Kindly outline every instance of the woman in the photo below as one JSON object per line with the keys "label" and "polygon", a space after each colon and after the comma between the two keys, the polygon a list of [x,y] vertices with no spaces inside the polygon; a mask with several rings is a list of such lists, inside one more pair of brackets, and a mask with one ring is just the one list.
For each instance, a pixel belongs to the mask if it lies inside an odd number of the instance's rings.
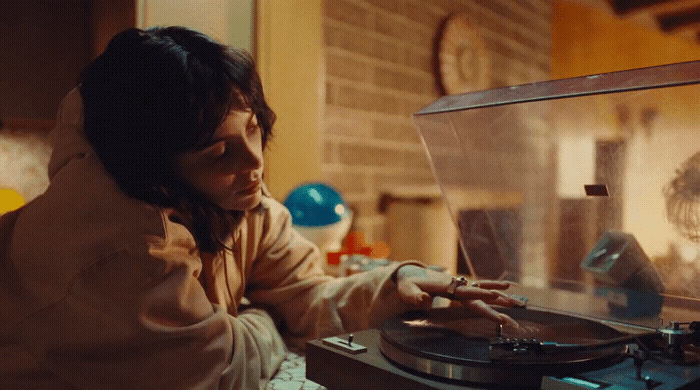
{"label": "woman", "polygon": [[517,302],[499,291],[509,286],[503,282],[482,282],[481,288],[443,274],[427,271],[418,263],[409,262],[345,278],[324,276],[318,265],[318,250],[292,229],[288,210],[270,197],[262,183],[264,145],[270,138],[275,115],[264,100],[260,81],[249,56],[215,42],[202,34],[179,26],[146,30],[129,29],[114,37],[103,54],[84,70],[79,88],[64,98],[53,134],[55,144],[49,167],[51,183],[45,194],[0,220],[0,260],[1,356],[0,387],[44,388],[263,388],[285,356],[285,345],[301,346],[308,339],[379,326],[386,318],[411,308],[429,306],[434,295],[455,299],[497,322],[518,326],[512,319],[491,309],[486,303],[510,306]]}

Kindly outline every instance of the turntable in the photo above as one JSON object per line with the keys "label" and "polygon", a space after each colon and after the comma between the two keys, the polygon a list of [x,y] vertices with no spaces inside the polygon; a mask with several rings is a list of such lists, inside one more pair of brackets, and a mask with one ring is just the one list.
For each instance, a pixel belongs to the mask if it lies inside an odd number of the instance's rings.
{"label": "turntable", "polygon": [[432,168],[458,232],[461,272],[474,279],[504,279],[515,283],[507,292],[528,298],[527,308],[498,308],[520,323],[518,330],[501,327],[456,305],[410,312],[389,319],[381,328],[310,341],[307,345],[307,378],[331,389],[441,389],[504,388],[585,389],[700,389],[700,241],[696,222],[700,221],[700,171],[686,172],[700,149],[700,60],[442,97],[413,116]]}
{"label": "turntable", "polygon": [[622,324],[608,324],[545,310],[516,308],[503,310],[521,324],[521,330],[503,331],[500,327],[459,307],[410,312],[387,321],[379,331],[374,329],[309,342],[306,361],[308,378],[331,389],[467,389],[490,388],[535,389],[700,389],[700,366],[697,355],[686,353],[683,349],[700,341],[699,323],[680,324],[675,322],[662,329],[636,328],[630,333],[619,330],[626,327]]}

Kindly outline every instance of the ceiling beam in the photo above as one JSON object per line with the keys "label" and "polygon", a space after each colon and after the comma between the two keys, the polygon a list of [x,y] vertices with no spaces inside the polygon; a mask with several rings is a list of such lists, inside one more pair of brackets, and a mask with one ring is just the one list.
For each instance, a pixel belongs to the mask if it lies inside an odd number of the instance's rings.
{"label": "ceiling beam", "polygon": [[661,30],[668,33],[674,32],[681,29],[696,28],[700,22],[700,5],[699,5],[692,8],[670,12],[663,12],[657,13],[656,17]]}
{"label": "ceiling beam", "polygon": [[614,12],[619,16],[641,13],[650,13],[654,14],[667,13],[676,13],[700,6],[700,0],[606,0]]}

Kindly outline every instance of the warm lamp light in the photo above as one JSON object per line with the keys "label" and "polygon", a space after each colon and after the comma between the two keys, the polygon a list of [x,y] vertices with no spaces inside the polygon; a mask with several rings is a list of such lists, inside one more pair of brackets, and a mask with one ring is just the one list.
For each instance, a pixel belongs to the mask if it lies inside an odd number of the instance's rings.
{"label": "warm lamp light", "polygon": [[24,198],[16,191],[14,189],[0,188],[0,214],[15,210],[25,204]]}

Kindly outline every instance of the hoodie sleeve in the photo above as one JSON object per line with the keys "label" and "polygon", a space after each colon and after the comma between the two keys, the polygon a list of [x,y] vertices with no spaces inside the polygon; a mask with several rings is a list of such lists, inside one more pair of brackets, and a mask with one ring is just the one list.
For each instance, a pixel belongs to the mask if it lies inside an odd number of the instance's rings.
{"label": "hoodie sleeve", "polygon": [[23,344],[59,378],[77,388],[124,389],[263,389],[285,356],[285,346],[270,316],[261,309],[249,309],[235,317],[227,313],[224,308],[210,302],[197,278],[201,268],[200,259],[175,246],[169,245],[162,248],[148,246],[123,250],[83,271],[71,284],[64,298],[25,319],[21,328]]}
{"label": "hoodie sleeve", "polygon": [[396,286],[391,277],[397,268],[405,263],[398,264],[346,277],[335,278],[324,274],[320,266],[319,251],[316,246],[304,238],[292,228],[290,212],[282,205],[271,199],[263,229],[262,239],[249,280],[246,295],[252,302],[271,308],[270,312],[280,321],[288,343],[301,348],[307,340],[380,326],[388,318],[412,308],[400,300]]}

